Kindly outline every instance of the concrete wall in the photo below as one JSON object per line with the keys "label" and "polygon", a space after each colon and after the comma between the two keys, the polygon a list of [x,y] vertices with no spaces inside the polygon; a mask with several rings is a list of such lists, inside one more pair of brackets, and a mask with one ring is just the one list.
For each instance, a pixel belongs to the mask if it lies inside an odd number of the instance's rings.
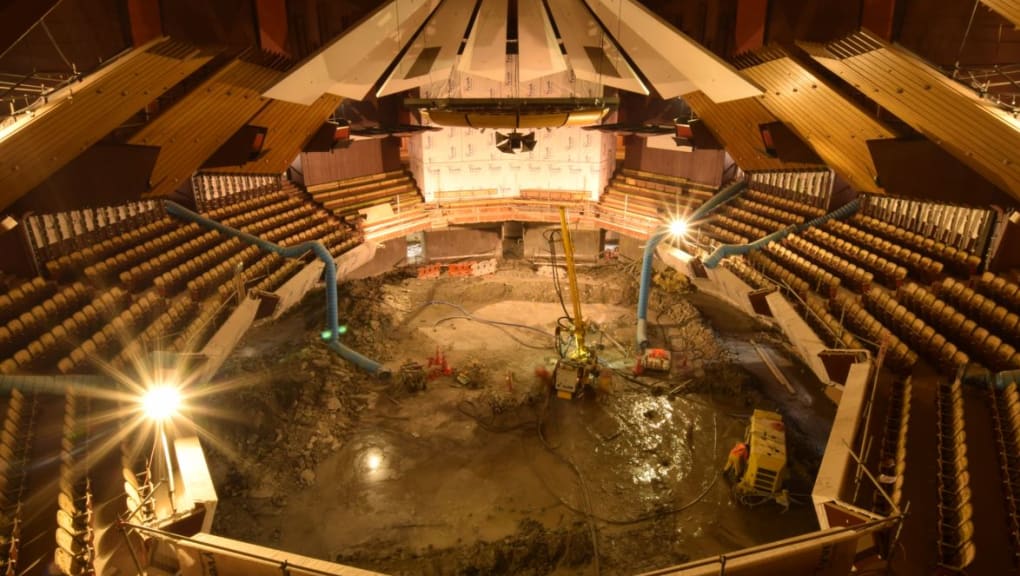
{"label": "concrete wall", "polygon": [[405,238],[390,239],[381,244],[375,245],[375,250],[370,259],[366,262],[348,272],[344,279],[359,279],[373,276],[387,272],[406,261],[407,253],[407,242]]}
{"label": "concrete wall", "polygon": [[812,492],[812,497],[821,528],[827,528],[827,515],[823,508],[824,503],[833,500],[848,499],[844,493],[849,475],[848,471],[856,464],[851,459],[849,446],[853,446],[861,420],[861,415],[868,393],[872,365],[870,361],[852,365],[837,410]]}
{"label": "concrete wall", "polygon": [[501,257],[502,251],[501,232],[499,228],[482,229],[460,228],[428,232],[424,232],[424,248],[426,261],[446,261],[465,258]]}
{"label": "concrete wall", "polygon": [[[587,230],[571,229],[570,233],[574,249],[575,260],[584,261],[594,261],[602,251],[601,230]],[[549,258],[549,244],[543,235],[546,230],[560,230],[560,226],[533,226],[525,225],[524,232],[524,258]],[[564,253],[562,243],[558,241],[555,248],[558,259],[562,259]]]}

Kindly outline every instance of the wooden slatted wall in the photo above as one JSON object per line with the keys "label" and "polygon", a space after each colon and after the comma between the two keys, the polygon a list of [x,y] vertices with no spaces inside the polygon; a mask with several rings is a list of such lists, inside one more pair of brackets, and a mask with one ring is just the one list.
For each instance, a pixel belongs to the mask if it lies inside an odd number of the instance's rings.
{"label": "wooden slatted wall", "polygon": [[828,165],[859,190],[879,193],[884,191],[875,183],[876,171],[866,140],[896,137],[893,132],[866,114],[778,48],[768,48],[751,55],[740,57],[738,64],[742,74],[766,90],[760,98],[765,107],[797,133]]}
{"label": "wooden slatted wall", "polygon": [[185,43],[162,38],[136,49],[97,72],[51,98],[50,102],[37,111],[34,118],[22,120],[8,129],[9,133],[0,137],[0,209],[7,207],[127,120],[142,108],[209,61],[214,54],[207,50],[199,50]]}

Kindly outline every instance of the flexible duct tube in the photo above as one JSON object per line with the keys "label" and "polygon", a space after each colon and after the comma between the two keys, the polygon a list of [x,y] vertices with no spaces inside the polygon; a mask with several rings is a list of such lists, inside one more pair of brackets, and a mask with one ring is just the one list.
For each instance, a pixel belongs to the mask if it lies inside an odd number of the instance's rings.
{"label": "flexible duct tube", "polygon": [[[648,240],[645,246],[642,263],[637,316],[637,344],[639,349],[643,350],[647,345],[647,309],[651,283],[652,264],[656,247],[669,233],[668,226],[656,231]],[[689,222],[694,222],[704,217],[713,210],[736,196],[746,188],[747,184],[745,180],[739,180],[730,185],[699,206],[689,218]]]}
{"label": "flexible duct tube", "polygon": [[336,267],[332,256],[322,244],[316,241],[305,242],[294,246],[283,247],[205,217],[171,201],[164,201],[167,212],[174,216],[238,239],[246,243],[256,246],[264,251],[290,258],[298,257],[311,250],[324,264],[324,272],[326,288],[326,322],[329,333],[328,346],[342,357],[369,373],[381,377],[387,377],[389,373],[381,364],[362,355],[341,344],[338,339],[339,333]]}
{"label": "flexible duct tube", "polygon": [[855,199],[849,203],[829,213],[801,224],[788,227],[749,243],[740,245],[733,245],[729,244],[720,246],[710,255],[704,259],[703,263],[706,268],[715,268],[724,258],[734,255],[741,255],[761,248],[774,241],[780,240],[789,234],[795,232],[799,232],[807,228],[820,225],[829,220],[846,218],[856,212],[860,205],[859,200]]}

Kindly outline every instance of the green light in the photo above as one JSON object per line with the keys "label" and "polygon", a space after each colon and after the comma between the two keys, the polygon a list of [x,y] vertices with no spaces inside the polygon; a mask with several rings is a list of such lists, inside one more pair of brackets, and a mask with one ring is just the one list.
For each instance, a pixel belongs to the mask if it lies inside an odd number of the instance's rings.
{"label": "green light", "polygon": [[325,330],[321,332],[321,337],[323,340],[327,340],[331,339],[333,333],[329,330]]}
{"label": "green light", "polygon": [[338,334],[341,335],[346,334],[348,329],[346,325],[340,325],[338,328]]}

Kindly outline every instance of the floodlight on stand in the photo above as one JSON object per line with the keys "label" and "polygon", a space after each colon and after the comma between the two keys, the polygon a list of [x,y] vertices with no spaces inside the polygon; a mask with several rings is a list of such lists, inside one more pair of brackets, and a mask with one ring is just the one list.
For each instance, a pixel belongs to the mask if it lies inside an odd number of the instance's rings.
{"label": "floodlight on stand", "polygon": [[677,238],[685,236],[688,230],[688,224],[685,220],[679,219],[671,220],[668,225],[670,234],[675,238]]}
{"label": "floodlight on stand", "polygon": [[168,385],[161,385],[149,389],[141,399],[142,407],[145,413],[151,420],[158,421],[162,421],[172,417],[176,414],[180,404],[180,394],[176,387]]}

